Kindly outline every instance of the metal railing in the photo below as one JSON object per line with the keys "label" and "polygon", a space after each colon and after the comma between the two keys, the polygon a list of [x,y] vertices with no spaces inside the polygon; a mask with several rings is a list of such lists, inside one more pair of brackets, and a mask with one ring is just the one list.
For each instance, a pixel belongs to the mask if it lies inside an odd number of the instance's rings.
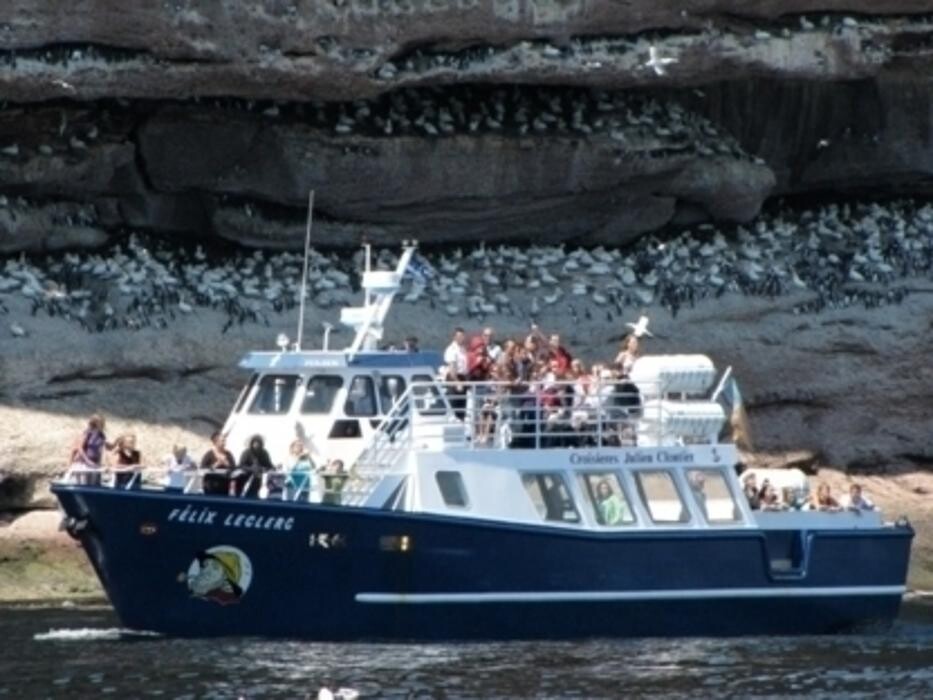
{"label": "metal railing", "polygon": [[[318,471],[298,472],[279,470],[257,474],[245,473],[239,470],[225,471],[215,471],[198,469],[180,470],[141,466],[137,468],[125,469],[74,464],[67,469],[61,479],[61,483],[124,490],[151,488],[170,490],[186,494],[208,494],[244,498],[257,497],[266,500],[300,501],[334,503],[340,503],[342,489],[335,485],[349,479],[350,475],[326,474]],[[221,489],[213,491],[204,489],[204,478],[209,478],[214,474],[220,479]],[[239,475],[245,475],[246,479],[236,480]],[[258,489],[253,486],[259,481]]]}
{"label": "metal railing", "polygon": [[411,429],[417,442],[430,442],[433,437],[443,442],[457,434],[443,426],[460,423],[463,427],[463,445],[472,449],[542,449],[567,447],[636,446],[647,425],[662,426],[660,403],[645,404],[637,387],[630,382],[595,380],[585,382],[564,381],[498,382],[459,382],[413,383],[409,390],[412,395]]}

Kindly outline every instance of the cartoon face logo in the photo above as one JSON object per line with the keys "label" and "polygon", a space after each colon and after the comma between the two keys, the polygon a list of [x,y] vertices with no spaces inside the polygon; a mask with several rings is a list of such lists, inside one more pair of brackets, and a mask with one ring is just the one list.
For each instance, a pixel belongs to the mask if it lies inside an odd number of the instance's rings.
{"label": "cartoon face logo", "polygon": [[192,596],[215,602],[222,605],[237,603],[249,588],[252,577],[252,565],[245,553],[232,546],[221,545],[199,552],[191,563],[186,574],[179,574],[179,581],[187,582],[188,588]]}

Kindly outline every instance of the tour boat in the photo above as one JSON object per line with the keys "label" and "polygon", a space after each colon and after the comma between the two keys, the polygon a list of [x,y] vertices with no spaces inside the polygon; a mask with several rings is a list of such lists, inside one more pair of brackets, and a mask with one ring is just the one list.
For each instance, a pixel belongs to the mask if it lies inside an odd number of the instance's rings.
{"label": "tour boat", "polygon": [[328,640],[437,640],[834,633],[890,622],[897,616],[905,584],[913,531],[906,519],[886,523],[878,511],[751,510],[737,475],[738,450],[726,439],[724,397],[730,378],[720,376],[707,356],[644,355],[623,382],[598,378],[582,398],[572,384],[449,383],[437,378],[443,357],[435,352],[378,350],[387,314],[412,262],[414,246],[405,247],[395,270],[372,270],[368,257],[362,277],[364,303],[341,311],[341,322],[356,333],[346,349],[305,350],[283,338],[277,351],[249,353],[239,365],[250,375],[222,430],[235,453],[253,435],[262,435],[273,462],[286,466],[295,439],[331,467],[295,487],[284,472],[268,472],[258,496],[230,496],[227,474],[186,472],[177,489],[134,478],[102,479],[98,470],[72,467],[52,488],[65,512],[65,526],[84,547],[123,626],[179,636],[249,635]]}

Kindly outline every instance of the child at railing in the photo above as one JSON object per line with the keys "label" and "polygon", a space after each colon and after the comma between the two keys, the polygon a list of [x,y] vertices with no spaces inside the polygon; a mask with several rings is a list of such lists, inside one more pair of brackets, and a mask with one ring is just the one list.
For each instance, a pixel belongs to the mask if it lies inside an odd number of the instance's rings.
{"label": "child at railing", "polygon": [[292,459],[291,465],[286,468],[285,496],[287,500],[300,500],[304,498],[309,498],[311,493],[315,490],[315,466],[311,457],[304,444],[299,438],[291,443],[289,452]]}

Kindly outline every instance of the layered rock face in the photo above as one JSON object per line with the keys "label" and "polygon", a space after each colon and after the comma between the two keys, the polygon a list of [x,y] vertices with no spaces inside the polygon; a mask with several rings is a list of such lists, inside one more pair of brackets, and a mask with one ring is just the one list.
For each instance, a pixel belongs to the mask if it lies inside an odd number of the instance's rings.
{"label": "layered rock face", "polygon": [[884,188],[910,194],[930,194],[933,165],[933,9],[927,0],[700,1],[676,3],[551,0],[365,0],[163,3],[87,0],[66,6],[54,0],[8,0],[0,15],[0,253],[100,245],[129,228],[190,237],[220,237],[260,247],[299,248],[308,189],[317,190],[316,243],[335,246],[416,237],[425,242],[536,240],[620,244],[673,223],[749,221],[768,197],[821,190],[859,192]]}

